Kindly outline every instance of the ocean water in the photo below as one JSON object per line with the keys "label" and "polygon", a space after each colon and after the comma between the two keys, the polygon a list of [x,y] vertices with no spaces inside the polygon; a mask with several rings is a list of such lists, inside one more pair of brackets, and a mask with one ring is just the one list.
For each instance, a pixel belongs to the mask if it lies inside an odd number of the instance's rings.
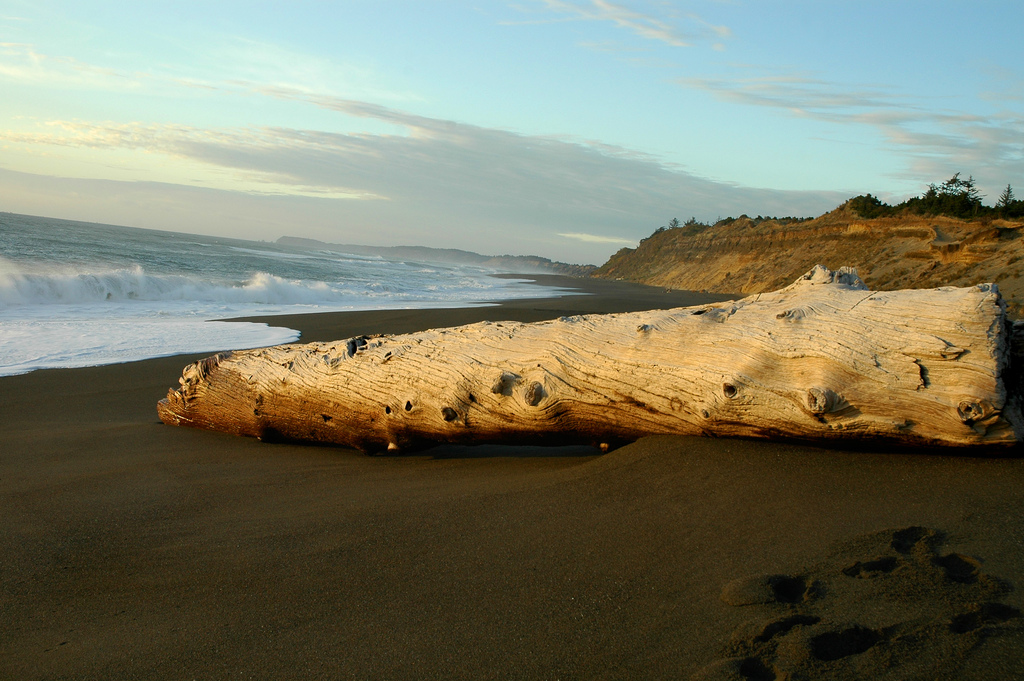
{"label": "ocean water", "polygon": [[0,213],[0,377],[45,368],[94,366],[183,353],[213,352],[293,342],[300,337],[297,331],[262,324],[216,321],[233,317],[327,311],[468,306],[496,300],[564,294],[564,291],[530,285],[527,280],[492,277],[495,272],[472,266],[391,260],[333,252],[296,249],[275,244]]}

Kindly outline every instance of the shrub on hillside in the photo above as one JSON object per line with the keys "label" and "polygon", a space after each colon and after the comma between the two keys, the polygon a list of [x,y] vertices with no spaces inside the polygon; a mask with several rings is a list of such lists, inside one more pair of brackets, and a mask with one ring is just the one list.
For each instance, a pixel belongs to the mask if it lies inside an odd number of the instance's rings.
{"label": "shrub on hillside", "polygon": [[846,205],[854,212],[862,218],[869,219],[892,216],[897,212],[897,208],[883,202],[878,198],[870,194],[864,194],[848,200]]}

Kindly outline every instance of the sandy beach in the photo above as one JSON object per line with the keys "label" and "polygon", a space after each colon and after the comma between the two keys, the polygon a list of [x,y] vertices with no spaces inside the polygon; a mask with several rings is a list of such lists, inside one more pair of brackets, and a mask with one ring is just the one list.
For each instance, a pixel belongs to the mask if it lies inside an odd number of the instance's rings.
{"label": "sandy beach", "polygon": [[[440,447],[404,456],[372,457],[340,448],[278,444],[162,425],[154,408],[195,355],[94,368],[38,371],[0,380],[0,679],[366,678],[370,679],[1024,679],[1024,461],[1018,449],[1000,456],[934,450],[907,452],[856,445],[839,450],[777,442],[658,436],[646,438],[603,455],[591,448]],[[496,307],[313,314],[261,319],[302,331],[302,341],[333,340],[367,333],[398,333],[486,320],[536,321],[564,315],[674,307],[723,298],[615,282],[530,276],[543,283],[583,288],[592,295],[507,302]]]}

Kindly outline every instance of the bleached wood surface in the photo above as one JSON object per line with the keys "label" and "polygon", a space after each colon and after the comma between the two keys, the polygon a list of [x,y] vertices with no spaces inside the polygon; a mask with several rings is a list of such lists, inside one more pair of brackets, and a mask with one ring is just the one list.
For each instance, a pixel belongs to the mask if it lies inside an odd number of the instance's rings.
{"label": "bleached wood surface", "polygon": [[403,335],[354,338],[330,343],[293,344],[217,355],[185,367],[179,390],[172,390],[157,408],[164,423],[201,427],[254,437],[337,443],[370,452],[404,451],[437,443],[617,443],[656,433],[778,437],[828,441],[865,438],[917,445],[1013,444],[1020,438],[1021,418],[1015,395],[1008,395],[1005,376],[1010,355],[1010,329],[996,285],[883,292],[868,292],[853,270],[830,271],[820,265],[789,287],[736,301],[669,310],[571,317],[540,323],[489,322]]}

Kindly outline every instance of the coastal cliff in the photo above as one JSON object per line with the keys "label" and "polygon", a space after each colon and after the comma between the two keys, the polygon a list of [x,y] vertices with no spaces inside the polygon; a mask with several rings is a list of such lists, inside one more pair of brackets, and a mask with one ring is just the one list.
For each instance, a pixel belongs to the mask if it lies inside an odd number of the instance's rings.
{"label": "coastal cliff", "polygon": [[907,214],[865,219],[848,202],[829,213],[810,220],[741,218],[722,220],[711,226],[694,223],[673,229],[660,229],[633,249],[621,249],[592,276],[681,289],[748,295],[777,289],[819,263],[830,267],[855,266],[868,287],[878,290],[970,285],[983,282],[997,282],[1015,317],[1024,312],[1024,219],[975,219]]}

